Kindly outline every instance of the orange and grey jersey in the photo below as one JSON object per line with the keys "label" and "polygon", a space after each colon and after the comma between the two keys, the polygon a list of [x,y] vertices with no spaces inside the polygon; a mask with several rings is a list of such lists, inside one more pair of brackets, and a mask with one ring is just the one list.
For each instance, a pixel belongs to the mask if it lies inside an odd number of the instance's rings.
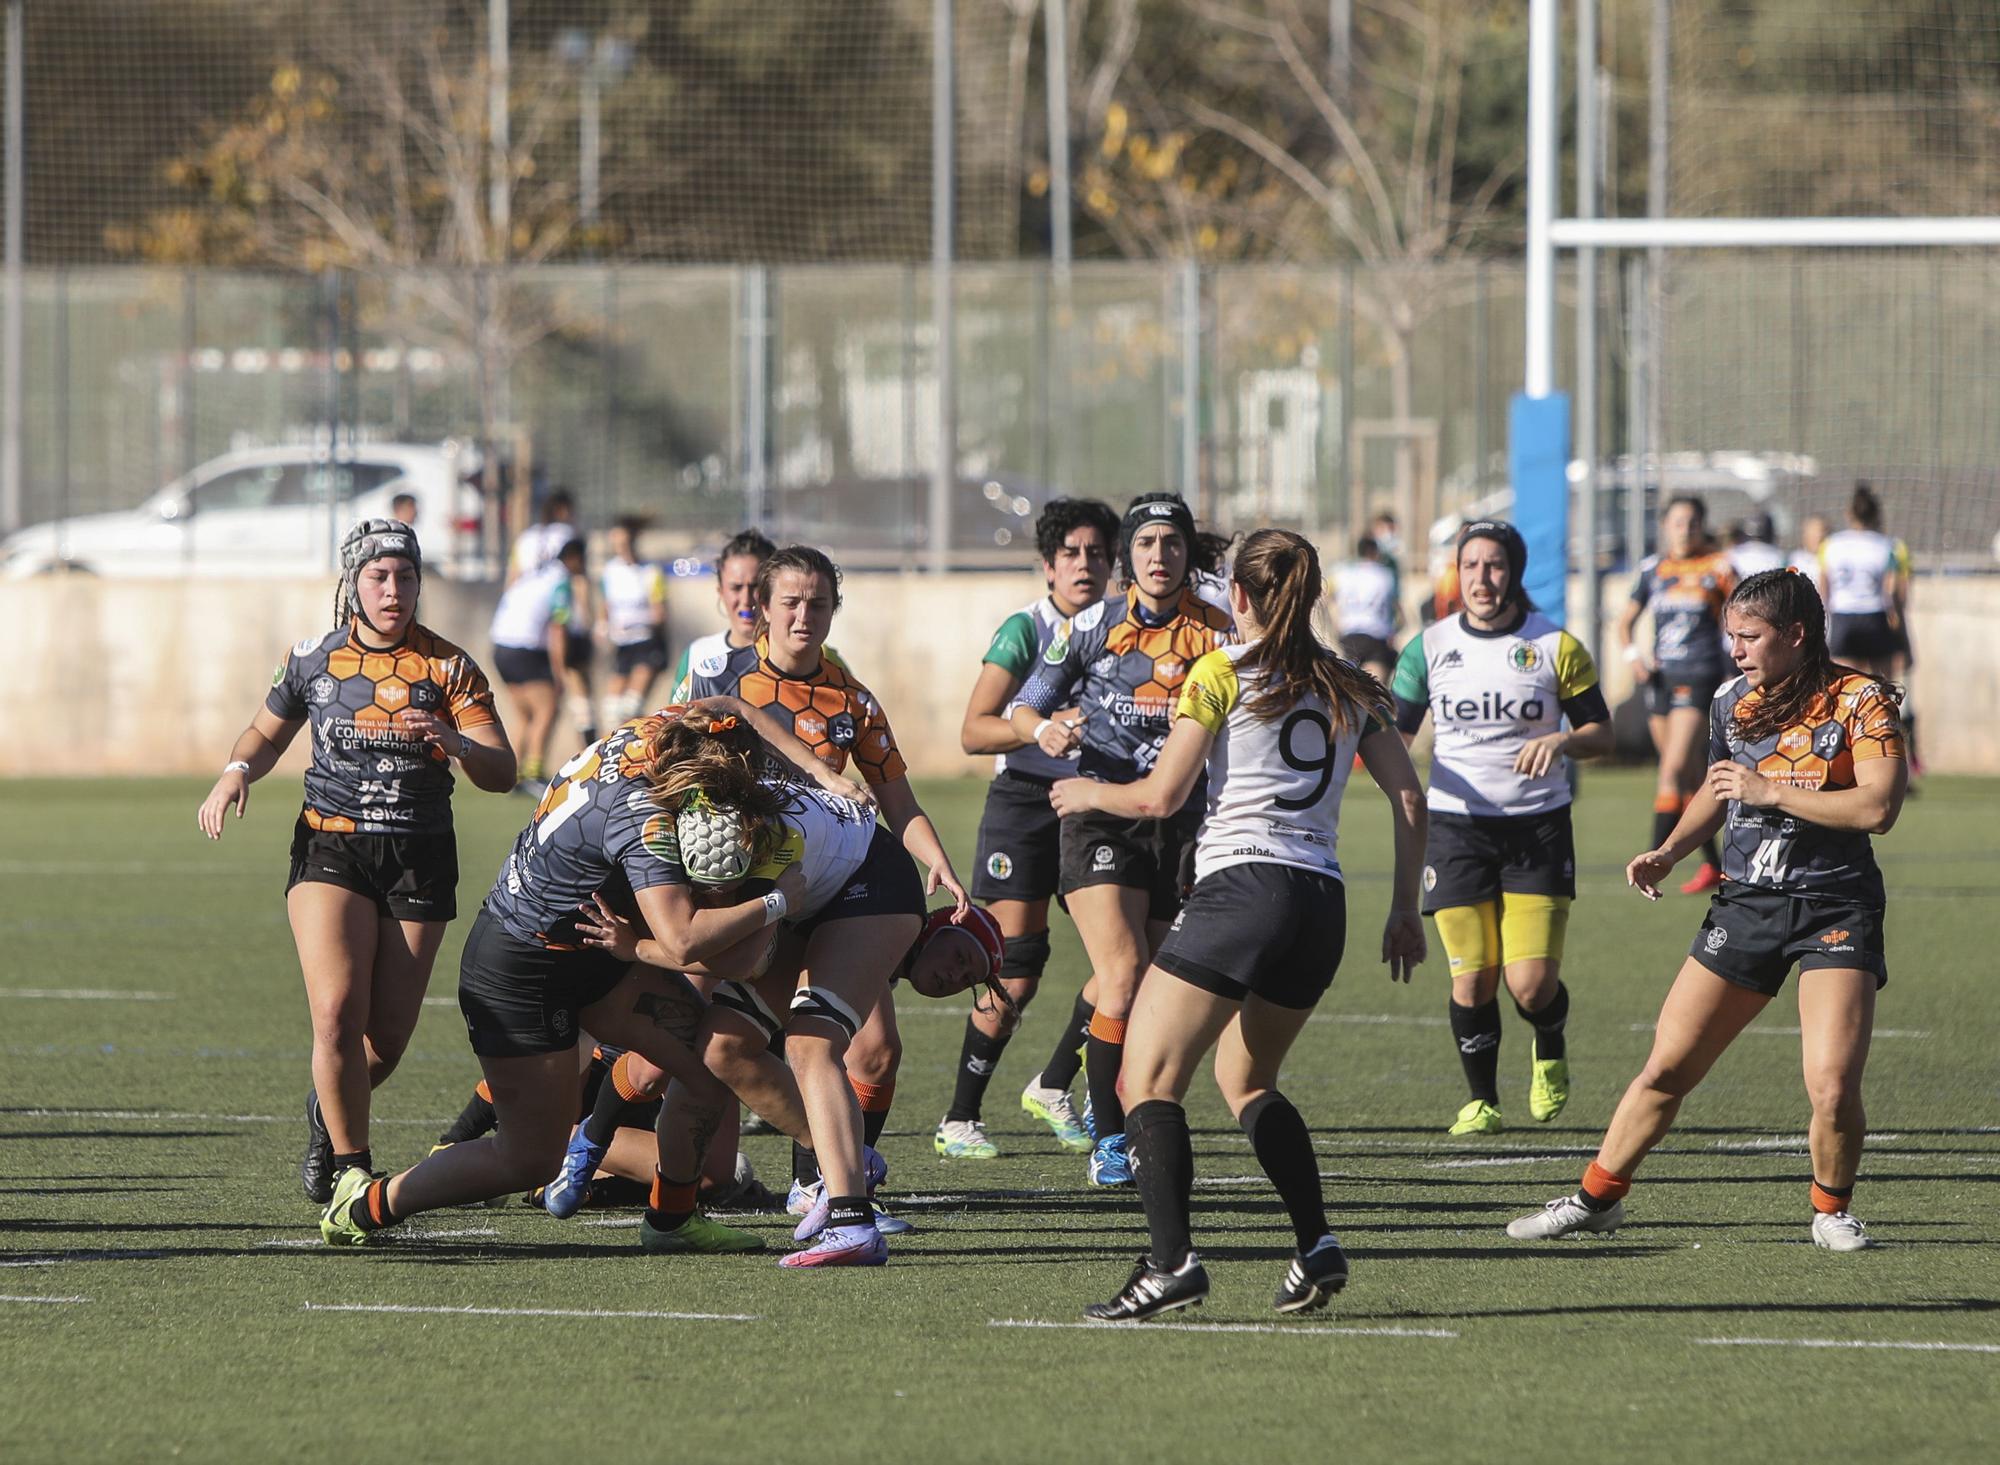
{"label": "orange and grey jersey", "polygon": [[850,757],[870,786],[893,782],[908,771],[881,705],[829,648],[822,648],[821,665],[810,676],[794,677],[777,669],[768,658],[768,637],[761,636],[749,647],[732,649],[694,664],[674,693],[674,701],[685,704],[720,695],[734,696],[751,706],[790,719],[791,731],[823,762],[837,772],[844,772]]}
{"label": "orange and grey jersey", "polygon": [[[1814,791],[1835,791],[1856,788],[1855,765],[1874,759],[1907,757],[1897,705],[1873,678],[1848,673],[1823,692],[1799,721],[1753,742],[1743,738],[1739,725],[1761,697],[1741,676],[1720,688],[1711,707],[1710,762],[1735,761],[1782,785]],[[1882,879],[1866,832],[1829,828],[1770,809],[1759,809],[1733,801],[1728,804],[1723,846],[1723,877],[1751,887],[1797,896],[1836,896],[1879,907],[1885,899]]]}
{"label": "orange and grey jersey", "polygon": [[1199,597],[1190,587],[1164,616],[1152,617],[1128,593],[1108,597],[1073,617],[1068,632],[1052,641],[1016,701],[1045,717],[1073,705],[1084,713],[1079,773],[1117,784],[1137,781],[1152,769],[1169,732],[1178,695],[1192,665],[1203,656],[1236,640],[1232,618]]}
{"label": "orange and grey jersey", "polygon": [[464,651],[418,625],[394,648],[380,651],[363,645],[350,628],[297,642],[274,674],[265,707],[285,721],[307,720],[312,740],[312,759],[304,778],[304,819],[310,828],[337,833],[400,834],[445,833],[452,829],[450,794],[454,783],[447,755],[405,727],[407,711],[429,712],[462,731],[498,722],[493,695],[484,674]]}
{"label": "orange and grey jersey", "polygon": [[1707,681],[1710,685],[1727,677],[1732,670],[1724,649],[1722,608],[1738,579],[1726,552],[1717,551],[1681,558],[1650,556],[1642,563],[1630,597],[1633,604],[1651,610],[1654,632],[1653,660],[1665,677]]}

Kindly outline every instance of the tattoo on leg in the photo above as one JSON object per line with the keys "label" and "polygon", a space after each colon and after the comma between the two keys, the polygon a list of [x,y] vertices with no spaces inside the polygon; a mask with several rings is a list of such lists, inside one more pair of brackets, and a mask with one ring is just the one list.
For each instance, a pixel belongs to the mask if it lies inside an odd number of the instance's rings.
{"label": "tattoo on leg", "polygon": [[704,1014],[704,1007],[692,994],[669,991],[664,993],[643,992],[636,997],[633,1011],[649,1020],[659,1029],[683,1045],[691,1047]]}
{"label": "tattoo on leg", "polygon": [[688,1115],[690,1142],[692,1147],[695,1168],[698,1174],[704,1164],[708,1149],[718,1130],[723,1118],[723,1109],[716,1106],[702,1105],[690,1102],[687,1111]]}

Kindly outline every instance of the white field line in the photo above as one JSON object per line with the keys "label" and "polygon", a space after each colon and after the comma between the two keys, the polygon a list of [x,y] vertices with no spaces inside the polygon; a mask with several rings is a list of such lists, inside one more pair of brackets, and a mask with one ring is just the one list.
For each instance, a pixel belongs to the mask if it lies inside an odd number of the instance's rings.
{"label": "white field line", "polygon": [[37,988],[0,988],[0,998],[48,1000],[122,1001],[153,1002],[175,1000],[176,993],[141,990]]}
{"label": "white field line", "polygon": [[[118,1110],[61,1109],[36,1108],[17,1110],[0,1118],[84,1118],[135,1121],[200,1121],[207,1122],[291,1124],[301,1122],[301,1115],[229,1114],[198,1112]],[[435,1119],[397,1119],[372,1117],[371,1124],[441,1128],[446,1121]],[[29,1134],[17,1138],[33,1138]]]}
{"label": "white field line", "polygon": [[[1392,1014],[1344,1014],[1315,1014],[1307,1019],[1310,1023],[1370,1026],[1406,1026],[1432,1028],[1449,1027],[1448,1018]],[[968,1009],[963,1006],[928,1003],[919,1006],[912,1004],[910,1010],[897,1012],[899,1021],[915,1018],[945,1018],[962,1020]]]}
{"label": "white field line", "polygon": [[[500,1234],[496,1228],[486,1227],[427,1231],[414,1229],[391,1234],[398,1240],[418,1242],[443,1241],[495,1237]],[[324,1246],[324,1241],[315,1237],[271,1237],[257,1243],[262,1248],[315,1249]]]}
{"label": "white field line", "polygon": [[[158,1259],[169,1255],[165,1250],[96,1250],[77,1252],[55,1257],[15,1259],[0,1262],[0,1268],[35,1268],[77,1263]],[[62,1192],[45,1192],[45,1194],[56,1195]]]}
{"label": "white field line", "polygon": [[136,860],[118,861],[0,860],[0,875],[25,876],[123,876],[190,875],[203,877],[245,878],[269,873],[263,867],[211,866],[183,861],[150,861]]}
{"label": "white field line", "polygon": [[256,1244],[262,1248],[311,1249],[323,1248],[326,1244],[318,1237],[277,1237],[264,1239]]}
{"label": "white field line", "polygon": [[1527,1154],[1484,1158],[1462,1159],[1426,1162],[1422,1168],[1431,1169],[1456,1169],[1564,1162],[1573,1161],[1576,1151],[1564,1154]]}
{"label": "white field line", "polygon": [[67,1297],[0,1295],[0,1304],[55,1305],[71,1305],[88,1303],[90,1298],[78,1296]]}
{"label": "white field line", "polygon": [[0,1261],[0,1268],[35,1268],[50,1267],[60,1264],[61,1259],[50,1258],[46,1259],[16,1260]]}
{"label": "white field line", "polygon": [[614,1229],[636,1229],[640,1224],[640,1217],[614,1217],[586,1220],[580,1223],[588,1227]]}
{"label": "white field line", "polygon": [[649,1310],[628,1310],[428,1306],[397,1304],[329,1304],[306,1302],[301,1310],[318,1312],[469,1316],[576,1318],[583,1319],[647,1319],[714,1322],[754,1322],[762,1320],[761,1315],[727,1314]]}
{"label": "white field line", "polygon": [[[1929,1030],[1890,1028],[1877,1028],[1872,1030],[1871,1038],[1884,1038],[1930,1039],[1934,1034]],[[1799,1036],[1803,1032],[1800,1026],[1760,1026],[1743,1029],[1744,1035],[1753,1036]],[[1656,1030],[1656,1023],[1635,1023],[1629,1025],[1629,1031],[1650,1033]]]}
{"label": "white field line", "polygon": [[436,1006],[455,1007],[459,1005],[456,997],[427,996],[422,999],[423,1006]]}
{"label": "white field line", "polygon": [[988,1321],[987,1327],[996,1328],[1105,1332],[1112,1331],[1269,1334],[1293,1337],[1331,1336],[1458,1339],[1459,1333],[1443,1330],[1387,1327],[1289,1326],[1273,1324],[1235,1324],[1167,1323],[1147,1321],[1119,1322],[1060,1321],[1005,1319]]}
{"label": "white field line", "polygon": [[1781,1339],[1736,1337],[1732,1338],[1708,1338],[1694,1340],[1697,1344],[1707,1346],[1741,1346],[1913,1351],[1926,1352],[1960,1352],[1990,1354],[2000,1354],[2000,1344],[1959,1343],[1935,1341],[1890,1341],[1811,1339]]}

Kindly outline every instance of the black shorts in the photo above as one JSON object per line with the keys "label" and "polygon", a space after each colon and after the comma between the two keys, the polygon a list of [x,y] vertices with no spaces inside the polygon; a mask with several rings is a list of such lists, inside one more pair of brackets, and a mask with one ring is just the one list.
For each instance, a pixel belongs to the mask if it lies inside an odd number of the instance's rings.
{"label": "black shorts", "polygon": [[617,675],[623,677],[643,668],[656,675],[665,669],[668,659],[666,643],[663,636],[657,635],[645,641],[616,645],[614,649],[614,669]]}
{"label": "black shorts", "polygon": [[1001,770],[990,783],[979,827],[972,894],[980,902],[1003,900],[1030,901],[1045,900],[1056,892],[1060,875],[1061,821],[1049,801],[1049,781]]}
{"label": "black shorts", "polygon": [[458,998],[474,1054],[490,1057],[532,1056],[571,1049],[579,1040],[581,1011],[610,993],[626,975],[629,965],[597,950],[554,950],[514,939],[482,905],[468,935],[461,960]]}
{"label": "black shorts", "polygon": [[808,937],[824,924],[869,915],[907,914],[922,918],[927,910],[923,881],[911,856],[905,851],[898,837],[885,826],[877,825],[863,861],[837,896],[817,911],[795,923],[794,929]]}
{"label": "black shorts", "polygon": [[404,921],[447,922],[455,918],[459,870],[454,833],[395,835],[315,831],[301,817],[295,826],[286,891],[302,883],[329,883],[372,899],[380,916]]}
{"label": "black shorts", "polygon": [[595,646],[591,634],[587,632],[567,631],[565,635],[566,668],[587,674],[594,658]]}
{"label": "black shorts", "polygon": [[1906,643],[1892,624],[1886,611],[1866,614],[1834,614],[1830,616],[1828,631],[1828,650],[1837,659],[1885,663],[1906,650]]}
{"label": "black shorts", "polygon": [[1725,678],[1714,672],[1667,668],[1656,670],[1644,685],[1645,708],[1649,716],[1665,716],[1673,710],[1694,709],[1706,715],[1717,690]]}
{"label": "black shorts", "polygon": [[1346,929],[1345,891],[1341,879],[1323,873],[1265,861],[1228,866],[1198,881],[1153,959],[1154,965],[1203,990],[1234,1001],[1253,994],[1274,1005],[1300,1011],[1314,1007],[1332,982],[1343,954]]}
{"label": "black shorts", "polygon": [[1395,650],[1385,639],[1359,633],[1340,636],[1339,649],[1342,657],[1357,665],[1380,664],[1395,665],[1397,658]]}
{"label": "black shorts", "polygon": [[1445,812],[1431,813],[1423,881],[1423,914],[1430,915],[1447,908],[1480,904],[1506,893],[1575,897],[1575,857],[1569,805],[1538,814],[1513,816],[1476,816]]}
{"label": "black shorts", "polygon": [[1817,969],[1855,969],[1873,974],[1878,990],[1888,982],[1884,951],[1884,908],[1841,898],[1799,896],[1727,882],[1711,897],[1710,907],[1688,953],[1705,968],[1734,985],[1770,996],[1777,994],[1794,964],[1802,973]]}
{"label": "black shorts", "polygon": [[1148,896],[1148,920],[1170,920],[1178,913],[1192,868],[1190,857],[1203,814],[1199,803],[1191,798],[1189,807],[1167,819],[1130,819],[1094,811],[1070,815],[1061,821],[1059,891],[1065,896],[1081,888],[1106,884],[1145,891]]}
{"label": "black shorts", "polygon": [[495,673],[504,684],[521,685],[539,682],[552,683],[554,679],[553,667],[548,652],[544,649],[510,647],[495,645],[492,663]]}

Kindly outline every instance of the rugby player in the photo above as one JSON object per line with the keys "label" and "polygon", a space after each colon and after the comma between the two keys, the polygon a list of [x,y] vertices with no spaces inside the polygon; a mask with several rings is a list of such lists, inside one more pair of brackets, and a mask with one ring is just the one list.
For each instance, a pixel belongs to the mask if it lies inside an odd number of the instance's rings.
{"label": "rugby player", "polygon": [[1191,1239],[1192,1146],[1183,1103],[1195,1066],[1214,1047],[1216,1081],[1291,1219],[1297,1248],[1275,1298],[1279,1312],[1314,1310],[1346,1284],[1349,1264],[1329,1225],[1308,1124],[1278,1086],[1280,1066],[1339,966],[1346,939],[1346,902],[1336,847],[1341,799],[1357,754],[1389,798],[1395,825],[1395,880],[1381,947],[1392,980],[1406,981],[1427,950],[1417,899],[1427,820],[1417,774],[1388,720],[1388,699],[1378,681],[1320,644],[1310,623],[1323,586],[1315,550],[1299,535],[1266,528],[1250,535],[1235,557],[1230,595],[1235,622],[1246,641],[1198,658],[1180,691],[1176,722],[1151,773],[1132,783],[1060,780],[1050,796],[1062,813],[1158,817],[1180,810],[1207,768],[1207,816],[1197,844],[1195,887],[1156,953],[1131,1011],[1123,1071],[1132,1167],[1149,1226],[1151,1246],[1115,1297],[1083,1309],[1095,1321],[1137,1320],[1202,1301],[1210,1286]]}
{"label": "rugby player", "polygon": [[[1190,571],[1214,572],[1212,541],[1199,540],[1192,512],[1176,494],[1156,493],[1134,499],[1120,525],[1120,562],[1130,590],[1101,601],[1073,619],[1069,633],[1049,645],[1009,715],[1016,733],[1058,760],[1080,750],[1078,770],[1083,776],[1113,783],[1133,783],[1151,770],[1168,735],[1174,700],[1193,662],[1234,638],[1229,616],[1198,598],[1189,585]],[[1086,1046],[1085,1069],[1097,1140],[1088,1165],[1092,1184],[1129,1184],[1124,1114],[1117,1090],[1128,1012],[1151,955],[1180,905],[1202,812],[1197,788],[1181,807],[1142,818],[1083,810],[1062,818],[1058,887],[1090,958],[1098,992]],[[1081,710],[1075,719],[1056,716],[1070,706]]]}
{"label": "rugby player", "polygon": [[1852,1253],[1871,1244],[1850,1206],[1867,1128],[1861,1089],[1878,991],[1888,981],[1883,942],[1885,892],[1869,837],[1892,829],[1906,793],[1907,769],[1894,689],[1833,660],[1825,639],[1823,606],[1806,576],[1780,569],[1753,576],[1734,589],[1725,609],[1736,678],[1722,688],[1710,711],[1709,761],[1703,785],[1666,839],[1628,864],[1627,883],[1651,900],[1677,862],[1720,828],[1724,835],[1724,879],[1661,1008],[1650,1058],[1626,1091],[1578,1190],[1507,1226],[1510,1237],[1527,1240],[1617,1229],[1638,1164],[1666,1135],[1686,1098],[1739,1033],[1766,1008],[1795,964],[1810,1127],[1812,1239],[1822,1249]]}
{"label": "rugby player", "polygon": [[[1650,734],[1659,758],[1653,825],[1653,844],[1662,844],[1701,782],[1700,743],[1710,701],[1727,674],[1720,609],[1737,580],[1727,555],[1709,539],[1705,504],[1695,496],[1670,499],[1658,522],[1663,552],[1643,560],[1619,622],[1620,641],[1644,691]],[[1703,863],[1681,889],[1687,895],[1713,889],[1720,879],[1718,858],[1712,841],[1703,847]],[[1637,620],[1650,609],[1653,635],[1650,653],[1635,638]]]}
{"label": "rugby player", "polygon": [[[996,770],[987,792],[979,828],[972,894],[991,911],[1007,941],[1002,983],[1016,1006],[977,1002],[967,1019],[950,1107],[937,1129],[933,1148],[945,1158],[987,1159],[1000,1153],[981,1123],[984,1093],[1027,1005],[1033,999],[1050,954],[1048,906],[1058,881],[1060,820],[1048,801],[1049,785],[1075,771],[1073,760],[1052,758],[1015,730],[1005,713],[1049,645],[1067,633],[1074,617],[1104,598],[1118,532],[1118,515],[1098,500],[1056,498],[1043,509],[1036,523],[1037,544],[1047,593],[1002,622],[984,656],[963,720],[960,743],[967,754],[996,754]],[[1063,1149],[1086,1152],[1093,1144],[1070,1099],[1092,1013],[1094,989],[1086,982],[1047,1062],[1022,1091],[1021,1106],[1048,1126]]]}
{"label": "rugby player", "polygon": [[1356,558],[1340,566],[1333,585],[1341,654],[1350,662],[1363,668],[1385,686],[1390,680],[1397,656],[1392,641],[1403,616],[1397,598],[1398,579],[1383,560],[1381,548],[1372,537],[1363,536],[1356,541]]}
{"label": "rugby player", "polygon": [[609,556],[599,574],[600,632],[613,650],[613,669],[605,691],[605,725],[615,728],[645,710],[652,685],[666,666],[667,581],[659,565],[638,559],[636,543],[646,521],[633,515],[617,519],[608,532]]}
{"label": "rugby player", "polygon": [[521,790],[539,797],[544,790],[546,760],[571,643],[567,630],[576,613],[573,581],[584,567],[584,544],[574,538],[564,543],[547,563],[512,581],[502,593],[490,626],[495,671],[506,688],[522,723]]}
{"label": "rugby player", "polygon": [[1565,1027],[1571,1004],[1559,970],[1576,878],[1568,759],[1603,756],[1613,749],[1611,719],[1589,651],[1532,606],[1523,587],[1527,547],[1514,525],[1478,519],[1462,527],[1453,556],[1465,604],[1461,614],[1434,622],[1404,648],[1392,685],[1397,726],[1408,742],[1431,716],[1436,737],[1427,797],[1430,816],[1422,908],[1435,919],[1452,980],[1447,1013],[1470,1093],[1448,1131],[1459,1136],[1502,1132],[1497,1080],[1502,1024],[1498,993],[1503,977],[1517,1012],[1534,1029],[1528,1107],[1537,1123],[1553,1121],[1570,1096]]}
{"label": "rugby player", "polygon": [[[1868,482],[1857,483],[1847,511],[1847,528],[1825,537],[1818,548],[1818,578],[1829,614],[1829,653],[1875,677],[1904,681],[1915,662],[1907,609],[1912,570],[1906,542],[1883,533],[1880,504]],[[1906,685],[1902,724],[1912,777],[1921,772],[1914,710],[1908,703]]]}
{"label": "rugby player", "polygon": [[227,810],[243,816],[250,784],[270,772],[303,726],[313,726],[304,804],[293,835],[286,902],[312,1017],[312,1089],[306,1098],[307,1142],[299,1177],[307,1199],[325,1205],[341,1169],[373,1167],[369,1141],[370,1092],[388,1078],[408,1046],[446,924],[456,916],[457,858],[450,803],[453,760],[481,790],[505,793],[515,782],[515,761],[483,673],[468,655],[418,623],[422,561],[415,532],[394,520],[364,520],[343,537],[333,631],[298,641],[274,674],[270,690],[197,813],[198,825],[210,839],[220,839]]}
{"label": "rugby player", "polygon": [[727,541],[715,562],[718,602],[725,619],[725,629],[696,639],[684,648],[669,680],[676,689],[685,683],[692,667],[753,644],[756,638],[758,617],[756,585],[763,564],[776,550],[770,539],[755,529],[746,529]]}

